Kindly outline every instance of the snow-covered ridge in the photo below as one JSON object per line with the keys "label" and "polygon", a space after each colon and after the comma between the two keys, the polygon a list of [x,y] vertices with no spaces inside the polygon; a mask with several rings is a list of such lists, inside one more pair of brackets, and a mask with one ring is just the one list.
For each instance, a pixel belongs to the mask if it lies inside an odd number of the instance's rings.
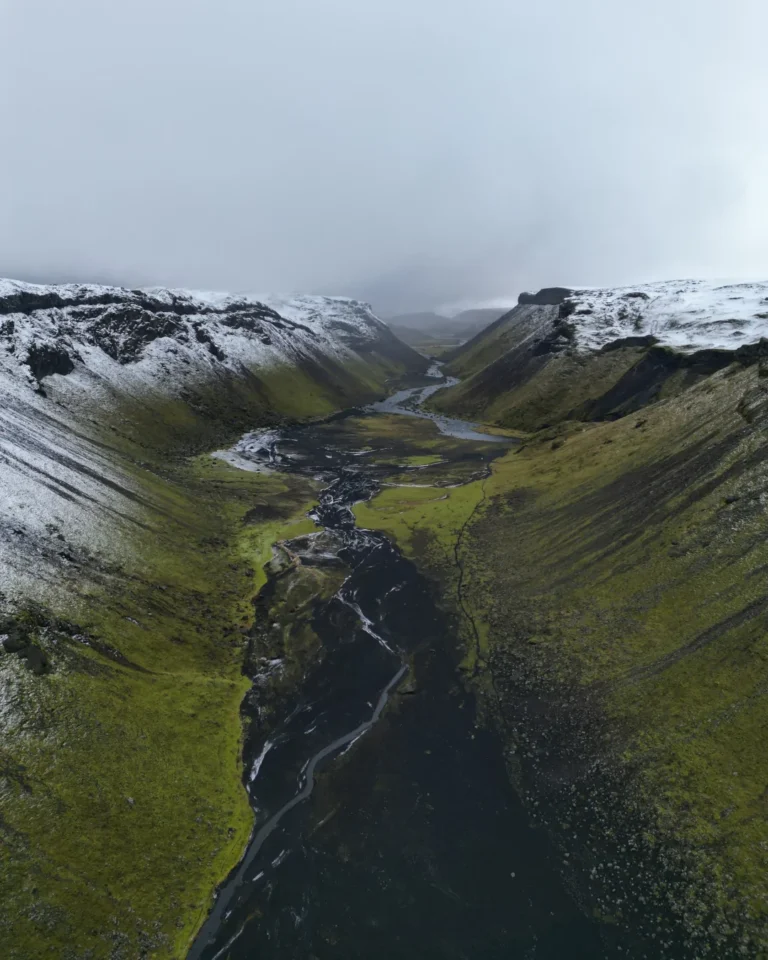
{"label": "snow-covered ridge", "polygon": [[645,284],[630,287],[576,290],[562,303],[561,312],[574,327],[577,347],[583,350],[595,350],[614,340],[627,337],[654,336],[662,344],[686,353],[707,349],[734,349],[768,336],[768,282],[734,283],[728,284],[697,280],[685,280]]}
{"label": "snow-covered ridge", "polygon": [[0,279],[0,362],[8,372],[25,366],[28,381],[38,381],[52,374],[68,375],[80,365],[103,376],[118,376],[112,365],[142,364],[141,377],[167,379],[168,364],[194,365],[204,374],[209,367],[260,367],[293,362],[298,351],[326,354],[339,358],[365,343],[393,339],[387,327],[374,316],[369,305],[354,300],[324,297],[266,298],[154,288],[143,290],[80,284],[44,286]]}
{"label": "snow-covered ridge", "polygon": [[193,406],[200,395],[229,397],[234,383],[258,399],[262,374],[270,370],[302,369],[309,384],[356,383],[348,369],[361,369],[371,354],[397,366],[419,366],[420,358],[398,341],[368,305],[355,300],[325,297],[267,298],[163,289],[138,290],[79,284],[43,286],[0,280],[0,597],[66,598],[82,582],[86,568],[99,574],[132,559],[135,539],[143,535],[147,504],[131,456],[120,452],[113,439],[121,434],[125,409],[160,410],[166,398]]}

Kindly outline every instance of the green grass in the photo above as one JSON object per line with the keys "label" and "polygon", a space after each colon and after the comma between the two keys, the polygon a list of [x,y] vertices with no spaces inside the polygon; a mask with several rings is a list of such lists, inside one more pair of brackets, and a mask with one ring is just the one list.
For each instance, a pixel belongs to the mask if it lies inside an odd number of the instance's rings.
{"label": "green grass", "polygon": [[453,489],[447,489],[433,486],[421,487],[387,487],[370,502],[357,504],[354,509],[358,524],[362,527],[381,530],[391,535],[407,555],[414,556],[432,553],[434,561],[453,562],[453,549],[460,531],[483,496],[480,481]]}
{"label": "green grass", "polygon": [[742,393],[754,389],[755,370],[719,374],[683,395],[649,407],[640,414],[602,425],[567,424],[530,439],[522,449],[496,462],[486,487],[487,501],[465,539],[463,557],[470,574],[467,587],[476,609],[484,610],[496,674],[526,677],[543,696],[561,697],[576,684],[591,705],[583,720],[583,748],[612,756],[616,771],[626,770],[628,789],[650,817],[658,841],[684,846],[697,874],[716,885],[716,903],[731,924],[751,915],[752,950],[761,943],[768,903],[768,755],[763,747],[768,724],[768,647],[764,619],[768,603],[764,572],[768,566],[762,498],[768,476],[766,443],[761,429],[749,428],[737,411]]}
{"label": "green grass", "polygon": [[[477,419],[516,431],[534,431],[567,417],[603,395],[642,357],[644,350],[636,348],[626,348],[602,354],[592,355],[570,354],[553,358],[533,376],[519,382],[502,373],[495,376],[485,367],[475,370],[457,386],[439,392],[431,399],[430,408],[443,413]],[[494,354],[487,362],[492,363],[500,354]]]}
{"label": "green grass", "polygon": [[[540,375],[487,403],[467,406],[472,380],[437,396],[434,405],[465,416],[478,416],[530,430],[522,445],[492,464],[492,477],[452,491],[393,487],[355,510],[360,524],[387,531],[441,585],[446,601],[464,613],[467,660],[483,705],[515,755],[557,757],[554,774],[540,774],[529,762],[527,788],[547,795],[566,770],[574,770],[572,801],[557,808],[551,825],[576,864],[580,855],[563,823],[580,823],[598,858],[610,854],[612,838],[624,836],[628,887],[596,891],[599,915],[622,916],[621,896],[645,896],[643,911],[671,911],[724,955],[726,937],[736,932],[749,956],[768,955],[765,927],[768,916],[768,756],[763,745],[768,722],[768,642],[766,638],[768,549],[763,504],[768,481],[768,452],[762,419],[749,425],[738,411],[761,396],[756,370],[733,367],[692,386],[670,379],[656,404],[615,422],[589,424],[562,418],[606,391],[638,357],[632,349],[586,359],[553,361]],[[546,703],[548,724],[520,721],[520,703]],[[581,782],[577,772],[598,761],[604,774]],[[586,889],[593,882],[591,853],[584,862]],[[429,482],[434,466],[419,472],[419,483]],[[463,568],[461,598],[456,582]],[[405,472],[390,479],[407,483]]]}
{"label": "green grass", "polygon": [[0,831],[5,853],[0,882],[2,954],[14,960],[42,957],[182,957],[210,905],[213,890],[240,857],[250,831],[251,814],[240,776],[241,701],[248,684],[242,673],[246,630],[254,619],[252,599],[263,584],[273,542],[315,529],[305,515],[317,487],[298,478],[240,471],[211,456],[188,456],[224,446],[248,427],[288,419],[314,419],[382,394],[384,381],[403,370],[387,358],[371,355],[368,362],[303,369],[275,369],[237,378],[225,372],[184,401],[156,395],[122,399],[99,422],[105,450],[138,496],[138,523],[116,527],[121,563],[104,563],[95,558],[86,571],[63,578],[48,607],[27,611],[32,641],[48,654],[53,671],[34,677],[15,654],[0,655],[5,733],[0,751]]}
{"label": "green grass", "polygon": [[[160,479],[148,473],[144,490],[159,506],[145,518],[155,529],[132,570],[112,579],[107,591],[91,588],[66,613],[91,637],[118,650],[133,666],[123,666],[82,644],[53,647],[43,616],[37,634],[55,666],[52,674],[38,679],[6,655],[5,682],[24,703],[16,730],[8,730],[0,753],[5,776],[2,829],[7,852],[1,879],[4,955],[14,959],[48,956],[130,956],[181,957],[207,910],[213,889],[240,857],[251,828],[251,812],[241,783],[239,706],[248,683],[242,672],[244,639],[239,630],[254,618],[250,599],[264,580],[262,568],[274,541],[312,527],[304,517],[311,491],[307,484],[274,476],[237,471],[221,461],[203,458]],[[270,508],[279,517],[266,523],[243,522],[256,503]]]}

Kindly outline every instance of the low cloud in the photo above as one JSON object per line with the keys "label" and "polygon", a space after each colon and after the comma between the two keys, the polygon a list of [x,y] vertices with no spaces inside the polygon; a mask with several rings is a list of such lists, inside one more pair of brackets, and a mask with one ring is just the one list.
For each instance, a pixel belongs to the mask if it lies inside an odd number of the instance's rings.
{"label": "low cloud", "polygon": [[251,3],[241,0],[114,0],[24,0],[3,13],[7,48],[0,70],[6,95],[6,145],[1,157],[0,273],[36,280],[90,280],[254,291],[350,293],[371,299],[383,312],[428,308],[444,302],[514,295],[521,289],[555,283],[603,285],[677,276],[751,277],[767,273],[768,235],[765,227],[768,120],[764,107],[768,65],[764,49],[768,12],[763,2],[556,0],[524,5],[496,0],[391,0],[384,2],[291,0]]}

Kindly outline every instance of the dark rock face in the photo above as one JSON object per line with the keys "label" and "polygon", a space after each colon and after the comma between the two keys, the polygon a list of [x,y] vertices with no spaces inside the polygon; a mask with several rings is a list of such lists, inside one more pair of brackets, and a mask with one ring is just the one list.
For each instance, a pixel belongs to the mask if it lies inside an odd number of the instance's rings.
{"label": "dark rock face", "polygon": [[[727,367],[733,362],[734,356],[732,351],[709,349],[686,355],[667,347],[651,345],[638,362],[621,377],[613,387],[600,397],[577,410],[571,412],[572,419],[598,420],[614,420],[638,411],[658,399],[667,380],[678,371],[686,370],[686,384],[690,387],[701,379]],[[656,338],[633,337],[607,344],[601,352],[622,347],[645,347],[648,341]]]}
{"label": "dark rock face", "polygon": [[768,358],[768,339],[762,337],[757,343],[745,345],[739,348],[735,352],[735,357],[738,362],[744,366],[750,366],[757,363],[763,364]]}
{"label": "dark rock face", "polygon": [[112,358],[122,364],[135,362],[140,358],[145,346],[157,339],[176,335],[180,329],[179,321],[174,315],[166,313],[154,314],[138,306],[130,304],[109,307],[94,319],[84,323],[88,338]]}
{"label": "dark rock face", "polygon": [[[69,307],[73,301],[53,291],[46,291],[37,292],[25,291],[18,291],[11,295],[0,298],[0,315],[19,313],[30,313],[40,310]],[[106,294],[99,295],[84,296],[81,302],[96,305],[103,305],[120,302],[120,298],[114,295]]]}
{"label": "dark rock face", "polygon": [[220,361],[225,360],[225,354],[214,342],[210,335],[200,323],[193,327],[196,340],[201,343],[206,345],[210,354]]}
{"label": "dark rock face", "polygon": [[519,304],[546,306],[557,306],[563,303],[569,297],[575,292],[567,288],[557,287],[544,288],[536,293],[521,293],[518,299]]}
{"label": "dark rock face", "polygon": [[643,336],[632,336],[617,339],[606,344],[601,348],[600,352],[605,353],[624,348],[639,347],[643,348],[655,346],[659,341],[658,338],[652,335],[647,335]]}
{"label": "dark rock face", "polygon": [[[135,298],[103,307],[85,302],[69,312],[69,317],[79,322],[79,333],[85,332],[90,342],[104,350],[111,358],[122,364],[134,363],[140,359],[146,346],[159,338],[172,337],[182,342],[189,341],[190,333],[187,317],[194,314],[203,315],[227,328],[246,332],[257,337],[264,343],[271,344],[270,331],[300,329],[311,332],[302,325],[284,318],[264,304],[242,300],[229,303],[223,308],[212,306],[204,308],[194,307],[177,297],[169,304],[140,292]],[[200,321],[192,324],[191,332],[196,341],[207,345],[209,353],[221,361],[227,358]]]}
{"label": "dark rock face", "polygon": [[290,328],[294,326],[293,322],[288,321],[266,305],[258,305],[238,302],[228,305],[223,315],[218,318],[220,323],[229,328],[243,330],[258,334],[263,332],[265,328],[265,323],[274,325],[279,329]]}
{"label": "dark rock face", "polygon": [[66,375],[74,371],[74,363],[68,352],[63,347],[35,343],[29,348],[25,362],[29,367],[34,377],[39,381],[52,374]]}
{"label": "dark rock face", "polygon": [[50,665],[48,657],[44,650],[31,639],[30,632],[21,625],[10,620],[0,625],[0,631],[4,636],[2,647],[5,653],[15,654],[26,663],[27,668],[39,677],[49,671]]}

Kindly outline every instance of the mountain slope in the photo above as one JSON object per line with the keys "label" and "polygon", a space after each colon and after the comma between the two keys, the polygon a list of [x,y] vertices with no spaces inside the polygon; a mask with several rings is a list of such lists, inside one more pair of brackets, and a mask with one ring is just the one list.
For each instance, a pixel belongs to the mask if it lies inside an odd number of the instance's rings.
{"label": "mountain slope", "polygon": [[0,833],[4,848],[0,929],[5,957],[22,960],[50,955],[103,958],[180,957],[208,907],[212,890],[238,859],[251,828],[251,813],[240,780],[240,702],[249,683],[242,673],[244,646],[263,566],[280,531],[312,528],[303,515],[315,492],[312,482],[237,470],[209,454],[254,426],[319,416],[384,395],[387,378],[425,369],[424,359],[397,340],[367,306],[356,301],[306,297],[264,300],[164,290],[135,291],[93,286],[41,287],[5,281],[0,284]]}
{"label": "mountain slope", "polygon": [[518,306],[449,356],[448,370],[464,379],[457,388],[439,393],[433,401],[434,408],[446,412],[461,412],[506,426],[530,431],[562,419],[602,419],[624,415],[655,399],[676,394],[736,360],[747,364],[755,361],[761,349],[754,345],[768,334],[768,284],[718,285],[706,282],[684,281],[610,290],[576,291],[556,287],[521,296]]}
{"label": "mountain slope", "polygon": [[0,473],[0,590],[13,594],[18,579],[28,595],[48,595],[59,575],[61,550],[50,553],[47,529],[53,520],[70,549],[108,550],[116,520],[132,517],[138,492],[116,450],[180,449],[197,450],[223,441],[237,430],[288,416],[322,415],[381,394],[383,379],[399,370],[423,368],[424,360],[397,340],[367,306],[356,301],[307,297],[267,302],[236,297],[162,290],[134,291],[92,286],[37,287],[3,280],[0,284]]}
{"label": "mountain slope", "polygon": [[[409,491],[389,491],[364,507],[369,526],[377,519],[438,580],[464,623],[468,674],[481,699],[484,714],[503,742],[507,768],[533,816],[554,834],[582,902],[609,924],[638,931],[634,956],[762,956],[768,951],[768,817],[766,808],[768,699],[765,505],[768,486],[768,345],[763,307],[768,285],[664,284],[650,288],[579,293],[556,289],[523,296],[517,308],[455,354],[451,366],[467,379],[435,396],[435,406],[530,432],[511,452],[492,463],[488,476],[462,488],[465,513],[450,542],[435,549],[439,534],[450,526],[449,501],[435,498],[428,532]],[[460,590],[443,573],[444,556],[455,562]]]}

